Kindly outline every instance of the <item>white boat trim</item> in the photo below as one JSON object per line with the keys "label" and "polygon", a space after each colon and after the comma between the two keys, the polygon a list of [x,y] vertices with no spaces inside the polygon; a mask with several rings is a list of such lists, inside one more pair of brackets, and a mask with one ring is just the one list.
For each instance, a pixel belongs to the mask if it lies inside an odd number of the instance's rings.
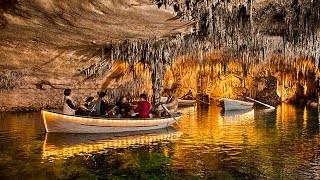
{"label": "white boat trim", "polygon": [[112,133],[117,132],[140,131],[146,130],[159,129],[164,128],[170,126],[174,123],[181,118],[181,113],[177,114],[177,117],[173,118],[172,117],[166,118],[118,118],[96,117],[77,116],[67,115],[63,114],[59,112],[44,110],[41,111],[42,118],[45,124],[46,132],[51,132],[74,133]]}

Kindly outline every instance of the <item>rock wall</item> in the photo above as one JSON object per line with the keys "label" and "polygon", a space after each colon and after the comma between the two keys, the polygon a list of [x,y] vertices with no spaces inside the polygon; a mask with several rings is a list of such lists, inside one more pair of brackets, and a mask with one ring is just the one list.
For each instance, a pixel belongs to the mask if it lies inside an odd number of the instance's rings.
{"label": "rock wall", "polygon": [[[6,0],[0,2],[0,104],[2,110],[33,109],[48,107],[58,107],[63,89],[68,87],[73,89],[79,100],[84,96],[107,90],[109,97],[113,99],[122,94],[129,94],[136,97],[139,93],[144,92],[154,96],[154,102],[158,101],[162,87],[162,78],[165,86],[179,85],[178,95],[191,88],[200,93],[210,94],[211,97],[222,97],[238,98],[249,92],[252,97],[256,97],[260,92],[263,98],[269,97],[269,89],[276,100],[274,89],[266,86],[271,85],[268,78],[274,76],[277,80],[277,93],[282,100],[311,95],[318,87],[313,83],[320,75],[318,68],[319,61],[320,33],[319,29],[320,15],[320,0],[259,1],[246,0],[232,1],[207,0],[203,1],[189,0],[72,0],[68,1],[42,0],[27,1],[23,0]],[[135,66],[141,63],[146,66],[140,74],[135,74]],[[178,60],[182,58],[188,62],[186,67]],[[165,76],[166,70],[172,68],[171,76]],[[116,63],[123,63],[125,67]]]}

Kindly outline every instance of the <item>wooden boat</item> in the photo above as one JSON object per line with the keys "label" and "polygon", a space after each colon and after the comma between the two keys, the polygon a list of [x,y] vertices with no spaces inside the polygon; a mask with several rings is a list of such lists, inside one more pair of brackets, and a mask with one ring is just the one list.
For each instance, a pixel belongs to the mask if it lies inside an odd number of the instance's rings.
{"label": "wooden boat", "polygon": [[82,134],[78,133],[74,134],[70,133],[66,134],[58,133],[47,133],[43,146],[42,151],[42,159],[49,159],[53,160],[58,159],[62,159],[75,156],[76,155],[98,153],[102,153],[107,151],[110,149],[124,148],[133,147],[137,147],[147,145],[151,145],[156,142],[160,142],[164,143],[178,139],[181,136],[182,132],[180,132],[171,127],[166,128],[144,131],[127,132],[115,133],[109,133],[105,134],[101,133],[97,134]]}
{"label": "wooden boat", "polygon": [[225,98],[223,98],[219,100],[220,102],[221,107],[225,110],[237,110],[250,109],[252,108],[254,103],[250,102],[248,102],[237,100]]}
{"label": "wooden boat", "polygon": [[[190,100],[178,99],[178,105],[179,107],[186,106],[194,106],[196,102],[196,100]],[[160,103],[161,102],[165,103],[166,102],[168,97],[161,97]]]}
{"label": "wooden boat", "polygon": [[44,122],[45,126],[47,132],[75,133],[112,133],[117,132],[140,131],[146,130],[159,129],[164,128],[172,125],[181,118],[181,113],[174,114],[177,117],[161,118],[113,118],[97,117],[79,116],[65,115],[58,111],[41,110],[41,115]]}

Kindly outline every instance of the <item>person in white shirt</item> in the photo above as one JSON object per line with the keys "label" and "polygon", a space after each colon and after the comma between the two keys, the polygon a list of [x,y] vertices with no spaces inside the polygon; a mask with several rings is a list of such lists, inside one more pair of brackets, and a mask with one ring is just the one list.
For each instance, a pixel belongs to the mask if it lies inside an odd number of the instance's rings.
{"label": "person in white shirt", "polygon": [[71,97],[70,98],[71,94],[71,89],[65,89],[64,92],[64,99],[63,110],[63,114],[70,115],[75,115],[75,112],[77,109],[73,103],[73,101]]}
{"label": "person in white shirt", "polygon": [[178,104],[178,100],[176,96],[174,94],[172,89],[169,89],[167,90],[168,98],[165,104],[164,105],[168,108],[170,112],[177,112]]}

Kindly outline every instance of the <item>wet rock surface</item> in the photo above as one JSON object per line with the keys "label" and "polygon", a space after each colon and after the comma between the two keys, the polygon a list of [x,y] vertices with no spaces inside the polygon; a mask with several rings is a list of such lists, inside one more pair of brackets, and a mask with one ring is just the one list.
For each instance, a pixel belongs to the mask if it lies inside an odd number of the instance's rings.
{"label": "wet rock surface", "polygon": [[274,106],[281,103],[281,98],[278,96],[277,91],[277,79],[274,77],[269,77],[265,79],[265,88],[257,94],[257,100],[273,106]]}

